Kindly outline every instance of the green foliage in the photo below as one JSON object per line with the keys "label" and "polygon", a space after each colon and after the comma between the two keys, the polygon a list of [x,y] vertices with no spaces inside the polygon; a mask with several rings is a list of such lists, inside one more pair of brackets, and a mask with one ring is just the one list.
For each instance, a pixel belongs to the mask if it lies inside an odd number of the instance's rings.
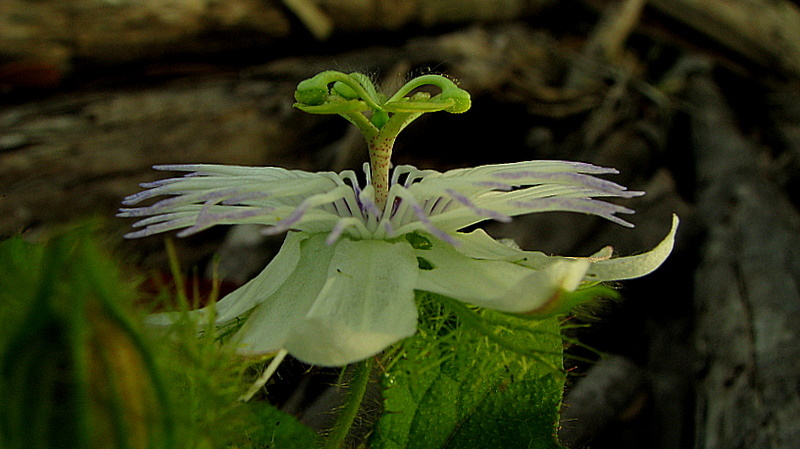
{"label": "green foliage", "polygon": [[[218,329],[211,323],[197,323],[188,312],[174,325],[156,332],[140,327],[140,315],[130,306],[138,296],[134,285],[126,281],[116,263],[94,243],[88,226],[58,236],[39,246],[15,237],[0,243],[0,395],[0,448],[238,448],[307,449],[325,444],[313,431],[266,402],[243,403],[237,400],[254,379],[253,361],[240,358],[224,342],[231,329]],[[418,292],[420,314],[419,333],[401,342],[381,360],[384,407],[368,444],[375,449],[411,448],[424,449],[500,447],[558,449],[555,433],[563,384],[561,323],[555,315],[543,318],[511,315],[472,307],[439,295]],[[607,292],[599,287],[577,292],[564,300],[578,305]],[[169,293],[186,309],[200,299]],[[177,284],[183,284],[177,264],[173,264]],[[351,424],[342,424],[338,433],[344,438]],[[424,246],[427,242],[411,237],[413,243]],[[359,407],[359,394],[349,406]],[[330,437],[328,447],[338,447]]]}
{"label": "green foliage", "polygon": [[239,449],[251,448],[302,449],[317,447],[317,435],[309,428],[301,424],[293,417],[264,402],[242,403],[238,399],[254,379],[249,374],[254,361],[241,359],[228,347],[223,344],[217,330],[209,323],[198,336],[198,323],[187,314],[184,319],[164,331],[158,351],[177,412],[179,439],[185,448],[222,448],[233,447]]}
{"label": "green foliage", "polygon": [[422,317],[418,334],[402,343],[388,365],[383,380],[386,413],[379,420],[370,446],[375,449],[412,448],[423,449],[456,448],[532,448],[555,449],[560,447],[554,436],[558,420],[558,412],[564,380],[561,364],[562,344],[559,321],[555,318],[531,320],[486,310],[469,308],[451,299],[426,293],[418,293]]}
{"label": "green foliage", "polygon": [[56,236],[44,244],[31,244],[18,237],[0,242],[0,365],[0,447],[5,449],[98,448],[281,448],[307,448],[316,446],[317,434],[268,403],[246,404],[236,401],[252,380],[244,374],[252,362],[239,359],[222,345],[212,327],[198,338],[197,324],[188,317],[155,337],[140,327],[140,316],[131,306],[137,295],[134,285],[125,281],[116,263],[93,242],[91,228],[86,226]]}
{"label": "green foliage", "polygon": [[44,245],[33,245],[16,238],[0,243],[0,319],[4,324],[0,335],[0,446],[7,448],[86,448],[90,447],[127,448],[166,448],[174,446],[174,427],[165,388],[150,352],[123,302],[131,299],[129,287],[121,283],[119,273],[89,240],[90,227],[82,227],[74,232],[58,236]]}

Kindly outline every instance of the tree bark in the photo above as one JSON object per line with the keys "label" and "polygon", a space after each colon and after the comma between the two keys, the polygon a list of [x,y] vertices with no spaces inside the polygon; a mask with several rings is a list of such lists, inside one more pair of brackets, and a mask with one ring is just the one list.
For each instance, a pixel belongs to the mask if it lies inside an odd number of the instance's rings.
{"label": "tree bark", "polygon": [[[76,64],[107,65],[164,59],[173,56],[201,55],[205,56],[256,50],[261,53],[276,50],[279,45],[285,49],[309,33],[320,40],[339,33],[396,30],[413,25],[429,27],[441,24],[505,20],[529,16],[555,0],[507,0],[488,2],[481,0],[370,0],[351,1],[329,0],[115,0],[3,0],[0,4],[0,88],[4,85],[3,72],[16,73],[18,64],[37,68],[51,76],[68,74]],[[12,79],[6,84],[23,81]],[[3,64],[15,64],[9,68]]]}
{"label": "tree bark", "polygon": [[776,70],[793,77],[800,75],[800,6],[789,0],[748,0],[726,1],[691,0],[650,0],[649,5],[707,36],[729,51],[770,70]]}
{"label": "tree bark", "polygon": [[259,165],[279,160],[301,165],[298,154],[289,151],[298,136],[286,132],[284,127],[301,127],[302,123],[287,124],[285,120],[304,120],[299,114],[290,114],[292,95],[296,82],[244,81],[230,78],[203,79],[123,91],[81,93],[8,108],[0,114],[0,236],[44,223],[59,223],[90,214],[110,216],[124,196],[131,194],[137,183],[165,176],[150,169],[155,164],[194,162]]}
{"label": "tree bark", "polygon": [[698,448],[714,449],[731,448],[766,449],[795,448],[800,440],[800,400],[796,389],[800,378],[800,326],[800,218],[786,195],[766,176],[756,152],[735,127],[733,117],[720,92],[706,72],[690,77],[686,98],[693,107],[692,134],[699,188],[699,215],[704,218],[708,236],[702,248],[700,265],[696,273],[696,342],[702,365],[699,377],[696,440]]}

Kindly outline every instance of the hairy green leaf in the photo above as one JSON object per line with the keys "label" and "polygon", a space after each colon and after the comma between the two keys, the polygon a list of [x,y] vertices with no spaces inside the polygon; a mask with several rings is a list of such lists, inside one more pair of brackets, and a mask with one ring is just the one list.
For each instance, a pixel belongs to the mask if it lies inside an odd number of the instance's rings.
{"label": "hairy green leaf", "polygon": [[529,320],[495,312],[468,308],[459,304],[462,309],[453,309],[453,300],[421,292],[419,299],[422,315],[433,319],[423,318],[418,334],[402,344],[383,377],[385,413],[379,421],[370,447],[378,449],[411,448],[421,449],[458,448],[530,448],[553,449],[559,448],[555,435],[565,374],[560,370],[562,343],[559,323],[556,318]]}

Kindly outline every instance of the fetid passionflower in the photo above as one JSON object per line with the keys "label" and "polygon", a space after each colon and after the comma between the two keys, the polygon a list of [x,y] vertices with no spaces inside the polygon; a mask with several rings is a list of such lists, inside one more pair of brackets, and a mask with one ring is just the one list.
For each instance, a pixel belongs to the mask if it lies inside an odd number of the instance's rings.
{"label": "fetid passionflower", "polygon": [[[314,365],[335,366],[362,360],[415,333],[417,324],[415,289],[447,296],[470,304],[512,313],[532,313],[551,309],[563,294],[578,289],[582,284],[641,277],[656,269],[672,251],[678,220],[674,218],[671,233],[652,251],[630,257],[612,258],[610,246],[589,257],[553,257],[538,252],[524,251],[497,241],[482,230],[460,231],[484,220],[510,221],[512,216],[547,211],[568,211],[597,215],[624,226],[633,226],[618,216],[633,211],[608,202],[604,198],[630,198],[643,194],[595,176],[613,174],[616,170],[578,162],[534,161],[482,166],[441,172],[405,166],[390,167],[391,148],[398,133],[422,113],[440,110],[457,113],[470,108],[470,96],[445,77],[428,75],[413,79],[389,99],[382,97],[364,75],[325,72],[298,84],[296,107],[312,113],[337,113],[362,130],[370,148],[370,163],[365,165],[363,182],[353,171],[312,173],[273,167],[248,167],[217,165],[161,165],[158,170],[189,172],[185,176],[143,184],[146,189],[123,200],[127,206],[161,195],[169,196],[149,206],[121,209],[119,216],[141,218],[127,237],[140,237],[177,229],[181,237],[221,224],[264,224],[267,235],[288,232],[280,251],[259,275],[209,308],[197,310],[198,315],[213,312],[219,326],[248,314],[234,340],[242,354],[282,352]],[[174,313],[151,315],[150,322],[166,324],[174,320]],[[426,83],[441,90],[437,95],[412,91]]]}

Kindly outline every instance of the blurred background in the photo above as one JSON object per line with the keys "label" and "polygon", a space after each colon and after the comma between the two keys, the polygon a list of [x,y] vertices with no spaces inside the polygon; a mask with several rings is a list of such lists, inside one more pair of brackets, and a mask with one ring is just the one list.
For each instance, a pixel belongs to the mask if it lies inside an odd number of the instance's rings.
{"label": "blurred background", "polygon": [[[493,236],[514,238],[524,249],[584,257],[609,244],[622,256],[650,249],[667,233],[673,212],[683,219],[674,255],[656,274],[620,286],[624,301],[603,305],[573,322],[592,324],[572,333],[604,356],[572,346],[565,366],[572,372],[565,398],[561,436],[567,446],[601,448],[795,448],[800,437],[800,219],[800,2],[789,0],[217,0],[1,0],[0,5],[0,237],[21,234],[32,239],[70,221],[103,216],[108,241],[128,266],[145,273],[168,272],[163,237],[122,241],[131,221],[112,218],[123,197],[139,190],[138,184],[163,177],[150,166],[171,163],[270,165],[309,170],[360,169],[367,153],[359,133],[340,117],[312,116],[292,108],[295,84],[325,69],[365,72],[391,92],[413,76],[436,72],[452,77],[473,96],[473,109],[463,115],[429,114],[400,135],[393,162],[440,169],[537,159],[570,159],[618,168],[621,173],[609,179],[648,194],[624,203],[637,211],[632,231],[589,216],[553,212],[520,218],[508,225],[486,224]],[[202,276],[215,254],[228,289],[239,285],[261,270],[280,245],[281,238],[264,238],[253,228],[214,229],[176,242],[182,264]],[[306,409],[289,400],[286,407],[302,416]]]}

